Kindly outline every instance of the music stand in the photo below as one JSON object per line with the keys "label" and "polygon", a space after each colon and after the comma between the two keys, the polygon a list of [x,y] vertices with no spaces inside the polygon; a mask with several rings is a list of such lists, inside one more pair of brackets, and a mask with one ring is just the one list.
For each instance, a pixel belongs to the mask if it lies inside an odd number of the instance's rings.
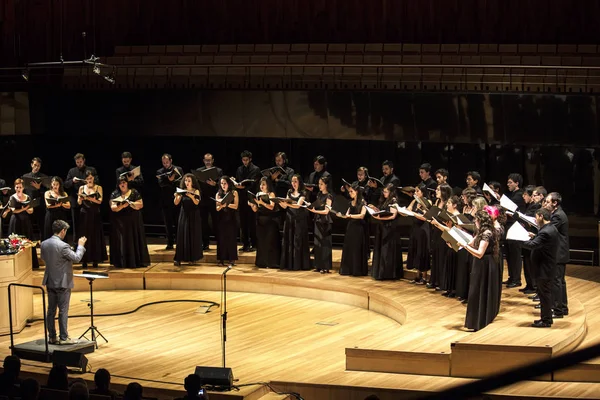
{"label": "music stand", "polygon": [[93,287],[93,283],[95,279],[108,279],[108,273],[96,272],[88,271],[84,271],[80,274],[72,274],[76,277],[81,277],[87,279],[89,283],[90,291],[90,302],[87,304],[90,308],[90,326],[78,339],[85,338],[86,333],[91,332],[91,336],[92,340],[95,344],[96,349],[98,349],[98,345],[96,339],[97,335],[98,336],[102,337],[107,343],[108,341],[102,334],[94,325]]}

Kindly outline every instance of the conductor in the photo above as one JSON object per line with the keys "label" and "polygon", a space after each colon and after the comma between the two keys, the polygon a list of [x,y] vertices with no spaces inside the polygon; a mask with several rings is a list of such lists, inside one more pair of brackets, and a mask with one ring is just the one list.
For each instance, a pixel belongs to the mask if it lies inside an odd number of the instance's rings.
{"label": "conductor", "polygon": [[[55,220],[52,225],[53,236],[41,243],[41,256],[46,266],[42,284],[47,286],[48,308],[46,317],[50,344],[70,345],[78,342],[69,338],[67,329],[68,313],[71,291],[74,286],[72,262],[80,262],[85,252],[86,237],[79,238],[76,252],[72,251],[70,246],[63,241],[70,226],[64,220]],[[57,307],[59,311],[59,325],[60,335],[57,340],[55,321]]]}

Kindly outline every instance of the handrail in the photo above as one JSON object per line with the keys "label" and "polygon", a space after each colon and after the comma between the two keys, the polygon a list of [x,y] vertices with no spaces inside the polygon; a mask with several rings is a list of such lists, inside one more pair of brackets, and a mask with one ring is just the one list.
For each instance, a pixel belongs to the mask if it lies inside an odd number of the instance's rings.
{"label": "handrail", "polygon": [[40,289],[42,293],[43,309],[44,333],[45,347],[45,351],[46,361],[50,361],[50,357],[48,340],[47,333],[46,308],[46,300],[45,291],[43,287],[39,286],[16,283],[12,283],[8,285],[8,299],[9,315],[10,337],[11,347],[10,345],[11,352],[14,356],[14,342],[13,335],[12,310],[11,287],[14,286],[30,288],[35,289]]}

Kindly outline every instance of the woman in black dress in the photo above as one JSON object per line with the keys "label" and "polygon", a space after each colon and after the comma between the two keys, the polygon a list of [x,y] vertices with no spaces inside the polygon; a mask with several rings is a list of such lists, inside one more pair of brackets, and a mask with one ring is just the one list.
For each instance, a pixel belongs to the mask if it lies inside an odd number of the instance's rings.
{"label": "woman in black dress", "polygon": [[293,175],[291,182],[292,187],[288,192],[285,202],[279,202],[282,208],[287,209],[283,232],[282,250],[280,268],[290,270],[311,270],[310,261],[308,237],[308,212],[305,206],[305,199],[308,194],[305,190],[303,182],[300,175]]}
{"label": "woman in black dress", "polygon": [[[28,195],[23,192],[23,179],[16,179],[14,185],[15,193],[9,198],[8,207],[11,212],[8,228],[8,234],[15,234],[23,236],[31,240],[33,236],[33,229],[30,215],[33,214],[33,208],[28,204],[32,200]],[[31,247],[32,257],[32,268],[36,269],[39,268],[39,263],[35,247]]]}
{"label": "woman in black dress", "polygon": [[[43,240],[47,239],[53,236],[52,227],[52,223],[56,220],[67,220],[67,214],[65,210],[70,210],[71,206],[68,196],[63,187],[63,180],[59,177],[56,176],[51,179],[51,188],[44,193],[46,209],[44,224]],[[62,203],[61,200],[67,200]]]}
{"label": "woman in black dress", "polygon": [[363,201],[362,192],[358,184],[354,182],[347,191],[351,199],[348,209],[343,217],[349,219],[346,229],[339,274],[343,275],[364,276],[368,275],[368,257],[369,251],[368,238],[366,235],[366,226],[365,215],[367,211]]}
{"label": "woman in black dress", "polygon": [[104,262],[108,258],[104,236],[100,209],[103,199],[103,188],[95,183],[96,178],[92,171],[87,171],[85,179],[86,184],[79,188],[77,201],[80,206],[80,213],[79,228],[77,231],[88,239],[85,245],[86,251],[81,261],[83,268],[87,268],[87,263],[92,262],[94,268],[97,268],[99,263]]}
{"label": "woman in black dress", "polygon": [[[455,283],[457,299],[467,305],[468,299],[470,274],[472,263],[472,256],[466,251],[461,250],[457,253],[456,270],[456,278]],[[473,200],[477,199],[477,192],[473,189],[467,188],[463,190],[461,197],[462,203],[462,214],[471,215],[478,209],[473,204]]]}
{"label": "woman in black dress", "polygon": [[329,176],[324,176],[319,179],[318,183],[320,192],[317,195],[316,201],[307,209],[315,214],[314,223],[314,271],[324,274],[329,273],[332,267],[332,220],[329,211],[332,205],[333,199],[332,194],[328,192]]}
{"label": "woman in black dress", "polygon": [[397,214],[396,199],[393,195],[396,189],[393,184],[388,184],[382,190],[382,194],[376,211],[387,211],[392,215],[382,216],[375,214],[371,216],[379,222],[376,223],[375,242],[372,264],[372,277],[377,280],[388,280],[399,279],[403,277],[402,258],[402,254],[398,245],[400,238],[397,234],[396,221]]}
{"label": "woman in black dress", "polygon": [[273,201],[264,202],[263,196],[272,199],[276,197],[272,187],[271,179],[264,177],[259,180],[259,187],[260,191],[256,194],[256,204],[249,201],[248,203],[251,208],[257,215],[256,221],[257,241],[257,249],[255,261],[255,265],[261,268],[279,268],[281,253],[281,239],[279,231],[279,209]]}
{"label": "woman in black dress", "polygon": [[227,176],[222,176],[220,180],[220,188],[216,195],[216,209],[219,213],[217,236],[217,259],[220,265],[225,265],[225,261],[229,264],[234,264],[234,261],[238,259],[237,248],[237,236],[238,232],[237,213],[239,202],[239,196],[233,185],[231,179]]}
{"label": "woman in black dress", "polygon": [[[452,298],[456,297],[457,268],[457,264],[461,254],[469,255],[468,254],[467,250],[461,249],[456,253],[451,247],[446,246],[447,248],[443,269],[444,271],[443,275],[445,280],[442,284],[446,291],[441,295]],[[458,196],[453,196],[446,201],[446,212],[451,216],[456,216],[460,214],[459,209],[462,205]],[[452,226],[454,222],[448,222],[444,225],[435,220],[431,223],[441,231],[448,231]],[[463,256],[463,260],[467,259]],[[468,289],[468,282],[467,284],[467,291]]]}
{"label": "woman in black dress", "polygon": [[111,208],[112,212],[111,225],[110,248],[110,263],[114,266],[120,268],[129,268],[146,267],[150,265],[150,260],[142,217],[141,210],[143,207],[143,201],[139,192],[135,189],[130,189],[127,179],[124,177],[119,179],[118,183],[118,187],[111,195]]}
{"label": "woman in black dress", "polygon": [[465,327],[476,331],[483,328],[493,321],[499,311],[500,305],[500,297],[499,293],[501,289],[500,278],[498,271],[499,253],[499,242],[498,233],[489,214],[482,210],[475,213],[475,221],[477,232],[472,242],[464,247],[473,256],[473,260],[467,309],[465,321]]}
{"label": "woman in black dress", "polygon": [[417,269],[420,274],[410,283],[426,284],[427,274],[430,268],[430,233],[429,224],[425,222],[424,214],[430,205],[429,201],[424,194],[426,187],[423,183],[415,187],[415,197],[420,198],[427,207],[425,207],[415,199],[410,204],[408,209],[414,213],[414,220],[411,232],[409,246],[409,250],[407,258],[407,267],[411,269]]}
{"label": "woman in black dress", "polygon": [[[447,290],[446,285],[446,259],[450,251],[453,251],[447,245],[445,241],[441,239],[441,230],[437,229],[431,229],[432,262],[430,280],[426,287],[429,289],[434,289],[438,291],[443,290]],[[452,195],[452,188],[447,184],[442,184],[437,186],[435,193],[436,193],[436,199],[435,206],[442,210],[446,208],[447,201]]]}
{"label": "woman in black dress", "polygon": [[174,259],[174,265],[180,266],[182,261],[193,264],[203,258],[202,231],[202,223],[199,205],[201,196],[199,186],[194,175],[190,173],[183,175],[179,189],[175,194],[174,205],[178,206],[181,204],[177,227],[176,249]]}

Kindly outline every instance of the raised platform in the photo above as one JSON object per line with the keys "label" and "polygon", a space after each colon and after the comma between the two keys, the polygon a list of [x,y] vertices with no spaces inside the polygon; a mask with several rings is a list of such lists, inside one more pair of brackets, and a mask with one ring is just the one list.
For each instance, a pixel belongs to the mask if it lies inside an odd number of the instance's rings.
{"label": "raised platform", "polygon": [[56,345],[48,344],[48,353],[46,353],[46,348],[44,339],[38,339],[23,343],[15,344],[13,353],[22,359],[44,362],[50,362],[52,359],[52,354],[57,350],[62,351],[86,354],[93,353],[95,348],[95,342],[84,340],[80,340],[79,343],[71,345]]}
{"label": "raised platform", "polygon": [[[228,288],[230,292],[276,295],[314,300],[321,305],[308,306],[334,309],[336,303],[391,318],[396,324],[375,333],[360,335],[342,350],[342,354],[330,354],[335,369],[322,368],[322,361],[308,362],[299,367],[288,360],[279,363],[282,369],[293,368],[293,374],[252,372],[244,375],[279,383],[281,389],[290,390],[298,388],[315,393],[316,398],[338,396],[361,387],[360,394],[375,388],[386,388],[390,393],[430,391],[464,382],[466,378],[478,378],[513,367],[548,358],[597,342],[600,338],[600,306],[596,300],[600,292],[600,269],[592,267],[568,266],[568,283],[570,303],[570,316],[556,321],[551,329],[536,329],[529,326],[540,315],[529,299],[515,289],[504,290],[500,314],[492,324],[478,332],[473,333],[462,330],[466,306],[453,299],[446,298],[433,291],[401,281],[375,281],[368,277],[356,278],[333,274],[323,275],[312,272],[295,272],[258,268],[241,262],[228,275]],[[112,291],[116,289],[140,289],[149,301],[155,293],[181,293],[186,297],[193,293],[210,293],[220,290],[222,267],[207,263],[196,266],[175,267],[171,262],[158,262],[147,268],[130,270],[110,269],[110,279],[99,281],[94,285],[96,291],[108,290],[129,308],[133,308],[135,302],[127,301],[127,291]],[[558,373],[495,392],[498,396],[533,395],[558,391],[562,397],[586,397],[600,393],[600,385],[573,382],[600,382],[600,363],[595,360]],[[143,330],[175,323],[176,319],[160,322],[148,316],[150,325],[139,323],[138,328]],[[329,337],[318,335],[303,345],[324,350],[320,344]],[[179,342],[193,340],[194,333],[182,333],[170,338]],[[270,330],[256,325],[254,339],[270,334]],[[278,363],[277,358],[260,357],[255,366],[261,370],[261,363]],[[87,280],[77,280],[75,290],[88,291]],[[172,257],[165,251],[153,251],[153,261],[158,257]],[[300,332],[290,326],[290,341],[295,342]],[[270,315],[273,311],[259,302],[253,305]],[[100,364],[110,369],[112,361],[109,357]],[[34,275],[34,283],[41,281],[42,269]],[[413,271],[405,271],[406,279],[414,276]],[[102,298],[98,309],[108,306]],[[264,352],[253,347],[249,354]],[[355,320],[357,329],[365,320]],[[253,254],[241,256],[252,259]]]}

